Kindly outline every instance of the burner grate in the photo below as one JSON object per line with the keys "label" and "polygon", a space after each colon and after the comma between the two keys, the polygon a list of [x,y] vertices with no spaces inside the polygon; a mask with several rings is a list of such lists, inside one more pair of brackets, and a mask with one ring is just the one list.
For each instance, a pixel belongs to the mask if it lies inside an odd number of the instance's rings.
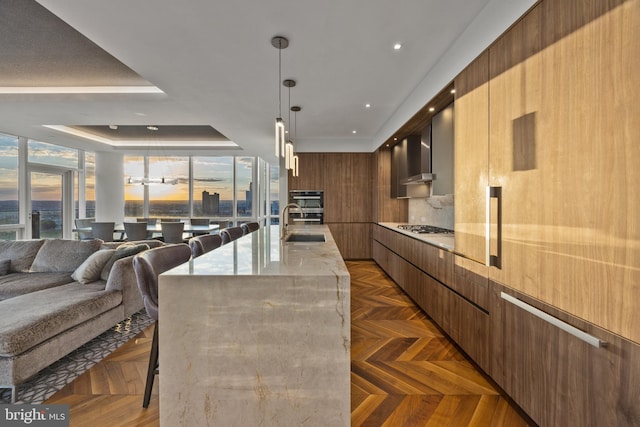
{"label": "burner grate", "polygon": [[408,224],[406,225],[399,225],[398,228],[412,232],[418,234],[453,234],[455,231],[447,229],[428,225],[414,225]]}

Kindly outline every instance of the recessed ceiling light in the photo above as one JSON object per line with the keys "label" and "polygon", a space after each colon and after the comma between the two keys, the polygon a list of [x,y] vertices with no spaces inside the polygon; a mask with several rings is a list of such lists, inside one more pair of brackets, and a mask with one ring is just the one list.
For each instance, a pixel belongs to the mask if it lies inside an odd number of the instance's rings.
{"label": "recessed ceiling light", "polygon": [[158,129],[158,127],[157,126],[150,125],[146,127],[148,130],[154,131],[157,131]]}
{"label": "recessed ceiling light", "polygon": [[109,125],[109,128],[112,130],[117,130],[118,128],[118,126],[113,124]]}
{"label": "recessed ceiling light", "polygon": [[396,137],[393,138],[395,142],[396,141],[399,139]]}
{"label": "recessed ceiling light", "polygon": [[371,104],[367,103],[366,105],[365,103],[365,108],[370,108],[371,106]]}
{"label": "recessed ceiling light", "polygon": [[451,94],[455,94],[456,90],[454,89],[453,88],[450,92]]}
{"label": "recessed ceiling light", "polygon": [[357,132],[358,131],[354,130],[353,129],[352,134],[356,134]]}
{"label": "recessed ceiling light", "polygon": [[429,110],[429,112],[431,112],[435,111],[435,108],[434,107],[430,107]]}
{"label": "recessed ceiling light", "polygon": [[393,50],[400,50],[402,48],[402,44],[400,43],[396,43],[393,48],[395,49]]}

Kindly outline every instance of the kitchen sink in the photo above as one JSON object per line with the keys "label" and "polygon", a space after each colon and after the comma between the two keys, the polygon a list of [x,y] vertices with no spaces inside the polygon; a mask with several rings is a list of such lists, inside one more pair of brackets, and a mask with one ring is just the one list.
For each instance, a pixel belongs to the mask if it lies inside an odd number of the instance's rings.
{"label": "kitchen sink", "polygon": [[326,242],[324,234],[290,234],[285,241],[289,242]]}

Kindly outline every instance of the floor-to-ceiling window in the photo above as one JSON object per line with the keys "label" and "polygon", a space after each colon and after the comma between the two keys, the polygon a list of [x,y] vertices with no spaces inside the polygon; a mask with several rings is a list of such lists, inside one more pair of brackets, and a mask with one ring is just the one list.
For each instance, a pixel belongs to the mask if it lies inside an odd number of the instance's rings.
{"label": "floor-to-ceiling window", "polygon": [[[159,157],[151,156],[149,159],[149,173],[148,177],[161,182],[152,181],[148,186],[149,217],[160,218],[188,218],[190,210],[189,207],[189,157]],[[161,183],[164,179],[165,183]]]}
{"label": "floor-to-ceiling window", "polygon": [[[209,156],[175,157],[125,156],[124,178],[125,190],[125,217],[184,218],[208,218],[225,226],[255,220],[263,220],[270,213],[265,209],[256,209],[260,204],[260,189],[256,186],[261,169],[264,177],[260,184],[268,188],[272,187],[273,170],[268,172],[269,164],[255,157]],[[272,192],[264,189],[265,195],[262,202],[266,206],[272,206]],[[277,170],[275,174],[277,188]],[[268,182],[266,176],[271,177]]]}
{"label": "floor-to-ceiling window", "polygon": [[20,230],[17,226],[20,222],[19,217],[18,192],[19,188],[18,175],[18,138],[13,136],[0,134],[0,240],[12,240],[17,238],[17,234]]}

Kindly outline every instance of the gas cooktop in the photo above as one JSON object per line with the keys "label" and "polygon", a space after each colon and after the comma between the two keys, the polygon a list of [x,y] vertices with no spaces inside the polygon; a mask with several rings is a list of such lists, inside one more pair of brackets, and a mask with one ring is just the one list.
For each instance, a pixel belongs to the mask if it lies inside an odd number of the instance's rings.
{"label": "gas cooktop", "polygon": [[412,232],[418,234],[453,234],[454,232],[453,230],[427,225],[413,225],[408,224],[404,225],[398,225],[398,228]]}

